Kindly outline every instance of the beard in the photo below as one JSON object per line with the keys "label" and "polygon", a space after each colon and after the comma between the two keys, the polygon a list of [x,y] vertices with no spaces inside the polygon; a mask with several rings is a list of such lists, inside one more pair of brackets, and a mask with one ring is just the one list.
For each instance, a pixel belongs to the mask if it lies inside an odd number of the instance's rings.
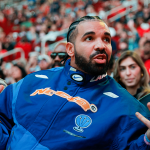
{"label": "beard", "polygon": [[[89,61],[83,56],[78,54],[75,48],[75,63],[78,67],[79,68],[88,74],[98,76],[96,75],[101,75],[106,74],[106,73],[108,69],[109,64],[108,59],[108,54],[104,51],[106,50],[100,50],[95,52],[94,54],[90,55]],[[104,64],[100,64],[92,63],[92,58],[97,55],[99,54],[105,54],[106,56],[106,63]]]}
{"label": "beard", "polygon": [[54,64],[52,66],[52,68],[55,68],[57,65],[57,67],[61,67],[65,65],[63,64],[62,64],[58,61],[54,62]]}

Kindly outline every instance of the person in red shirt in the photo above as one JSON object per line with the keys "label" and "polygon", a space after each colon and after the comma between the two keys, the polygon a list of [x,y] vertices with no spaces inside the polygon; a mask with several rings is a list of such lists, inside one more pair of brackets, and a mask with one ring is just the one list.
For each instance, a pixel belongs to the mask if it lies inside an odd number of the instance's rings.
{"label": "person in red shirt", "polygon": [[[28,41],[26,37],[27,36],[23,36],[21,39],[21,41],[16,44],[15,48],[22,48],[22,50],[23,50],[25,54],[25,58],[28,59],[28,55],[30,51],[31,53],[32,49],[32,46]],[[21,56],[19,52],[15,54],[15,59],[20,58],[20,56]]]}

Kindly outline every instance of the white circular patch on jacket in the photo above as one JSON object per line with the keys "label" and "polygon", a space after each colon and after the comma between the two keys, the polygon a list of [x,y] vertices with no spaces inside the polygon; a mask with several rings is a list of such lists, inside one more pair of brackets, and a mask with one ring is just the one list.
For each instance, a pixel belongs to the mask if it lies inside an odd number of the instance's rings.
{"label": "white circular patch on jacket", "polygon": [[80,82],[82,82],[84,78],[82,78],[84,77],[78,74],[72,74],[71,77],[73,80]]}

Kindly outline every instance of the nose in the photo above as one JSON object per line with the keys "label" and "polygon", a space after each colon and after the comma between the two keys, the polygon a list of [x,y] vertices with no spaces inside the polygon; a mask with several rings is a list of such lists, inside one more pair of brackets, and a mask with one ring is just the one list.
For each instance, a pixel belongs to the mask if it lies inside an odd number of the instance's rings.
{"label": "nose", "polygon": [[55,61],[61,61],[58,55],[57,55],[54,60]]}
{"label": "nose", "polygon": [[103,39],[97,39],[95,43],[94,49],[97,50],[105,50],[105,45],[103,41],[101,40]]}
{"label": "nose", "polygon": [[128,75],[128,77],[131,73],[131,71],[128,67],[126,70],[126,75]]}

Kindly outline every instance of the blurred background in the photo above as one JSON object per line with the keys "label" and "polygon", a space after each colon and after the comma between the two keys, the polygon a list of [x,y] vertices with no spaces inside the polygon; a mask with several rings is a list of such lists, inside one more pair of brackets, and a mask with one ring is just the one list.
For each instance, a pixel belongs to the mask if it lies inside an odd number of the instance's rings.
{"label": "blurred background", "polygon": [[45,69],[49,69],[53,67],[53,60],[50,55],[54,50],[57,45],[62,42],[66,42],[66,37],[69,25],[74,21],[79,18],[86,15],[93,16],[98,16],[104,20],[109,27],[111,33],[112,39],[112,43],[111,41],[113,51],[112,54],[112,64],[109,70],[111,75],[113,68],[113,64],[116,59],[126,50],[135,51],[142,59],[149,75],[150,75],[150,0],[0,0],[0,78],[5,79],[6,83],[10,84],[18,81],[26,75],[33,72]]}

